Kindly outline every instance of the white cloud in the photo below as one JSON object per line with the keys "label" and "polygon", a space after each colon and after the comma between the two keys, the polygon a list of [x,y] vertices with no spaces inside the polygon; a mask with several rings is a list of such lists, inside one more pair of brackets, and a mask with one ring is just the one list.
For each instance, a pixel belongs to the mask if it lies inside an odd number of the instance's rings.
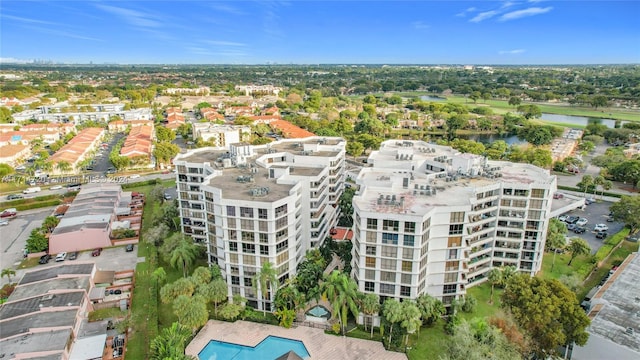
{"label": "white cloud", "polygon": [[503,50],[499,51],[499,54],[504,55],[512,55],[524,53],[527,50],[523,49],[515,49],[513,50]]}
{"label": "white cloud", "polygon": [[464,17],[469,13],[475,12],[477,9],[474,7],[470,7],[465,10],[455,15],[458,17]]}
{"label": "white cloud", "polygon": [[26,28],[38,31],[39,32],[50,35],[54,35],[71,38],[83,40],[94,41],[104,41],[101,39],[95,38],[71,32],[59,29],[54,29],[37,26],[23,26]]}
{"label": "white cloud", "polygon": [[521,18],[547,13],[553,9],[553,7],[547,7],[543,8],[537,7],[532,7],[526,9],[514,11],[507,13],[503,14],[499,19],[499,21],[506,21],[513,20]]}
{"label": "white cloud", "polygon": [[223,46],[238,47],[242,47],[246,46],[246,44],[237,42],[226,41],[216,40],[204,40],[203,42],[211,45],[218,46]]}
{"label": "white cloud", "polygon": [[158,28],[162,25],[160,21],[157,20],[157,18],[149,14],[145,13],[135,10],[124,8],[108,5],[98,4],[95,6],[102,10],[121,17],[125,21],[134,26],[147,28],[148,27]]}
{"label": "white cloud", "polygon": [[498,11],[493,10],[491,11],[482,12],[478,14],[473,18],[469,20],[471,22],[478,23],[485,20],[489,19],[493,17],[499,13]]}
{"label": "white cloud", "polygon": [[417,30],[422,30],[430,28],[430,25],[427,24],[421,21],[415,21],[413,22],[412,23],[412,27]]}
{"label": "white cloud", "polygon": [[0,57],[0,63],[14,63],[12,64],[18,63],[20,64],[33,63],[33,60],[20,59],[9,57]]}
{"label": "white cloud", "polygon": [[219,3],[214,3],[209,5],[211,8],[220,12],[223,12],[234,15],[244,15],[244,12],[235,7],[231,6],[227,4]]}
{"label": "white cloud", "polygon": [[27,23],[43,24],[48,25],[59,25],[59,24],[52,22],[41,20],[16,16],[9,15],[3,14],[2,17],[8,19],[22,22]]}

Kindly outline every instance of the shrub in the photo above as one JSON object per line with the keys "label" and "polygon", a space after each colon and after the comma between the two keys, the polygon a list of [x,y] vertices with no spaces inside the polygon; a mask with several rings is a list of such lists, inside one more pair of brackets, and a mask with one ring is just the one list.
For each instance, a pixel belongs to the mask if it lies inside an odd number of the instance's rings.
{"label": "shrub", "polygon": [[477,303],[477,299],[471,295],[466,295],[462,304],[461,308],[463,312],[469,313],[473,312],[475,310]]}
{"label": "shrub", "polygon": [[334,323],[332,326],[332,330],[335,334],[339,334],[341,329],[340,324],[338,323]]}

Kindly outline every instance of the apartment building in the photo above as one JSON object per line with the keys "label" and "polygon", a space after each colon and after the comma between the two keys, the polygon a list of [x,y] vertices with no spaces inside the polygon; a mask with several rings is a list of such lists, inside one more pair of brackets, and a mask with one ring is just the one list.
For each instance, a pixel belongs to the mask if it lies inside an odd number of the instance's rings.
{"label": "apartment building", "polygon": [[390,141],[383,142],[379,151],[373,151],[368,160],[370,166],[362,169],[356,179],[359,190],[353,199],[354,215],[353,274],[361,291],[378,294],[382,298],[413,299],[425,292],[448,303],[465,294],[467,288],[486,281],[487,272],[497,266],[514,265],[518,271],[534,275],[541,267],[552,198],[557,186],[555,177],[546,170],[527,164],[491,161],[482,156],[460,153],[454,149],[418,141]]}
{"label": "apartment building", "polygon": [[239,143],[229,145],[228,149],[202,148],[178,155],[175,159],[182,231],[198,242],[206,245],[210,264],[219,266],[229,285],[229,296],[239,294],[247,298],[252,306],[262,309],[262,303],[257,304],[257,297],[252,286],[252,280],[265,262],[273,263],[281,284],[295,274],[297,265],[303,258],[307,250],[319,246],[336,223],[339,213],[338,200],[343,190],[344,172],[345,140],[339,138],[310,137],[305,139],[289,139],[258,146]]}
{"label": "apartment building", "polygon": [[220,125],[212,123],[193,123],[192,126],[193,139],[201,138],[203,141],[210,142],[215,147],[221,147],[228,148],[229,144],[238,143],[251,137],[251,129],[249,126],[229,125]]}

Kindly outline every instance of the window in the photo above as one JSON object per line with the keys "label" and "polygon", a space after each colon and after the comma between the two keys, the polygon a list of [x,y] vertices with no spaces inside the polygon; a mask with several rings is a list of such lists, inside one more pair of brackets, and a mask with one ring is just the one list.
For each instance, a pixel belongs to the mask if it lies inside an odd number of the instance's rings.
{"label": "window", "polygon": [[413,235],[404,235],[403,240],[403,245],[405,246],[409,246],[413,247],[414,245],[415,236]]}
{"label": "window", "polygon": [[238,250],[238,243],[236,242],[229,242],[229,250],[232,251],[237,252]]}
{"label": "window", "polygon": [[236,210],[235,206],[227,206],[227,216],[236,216],[236,215],[235,208]]}
{"label": "window", "polygon": [[367,231],[366,234],[366,242],[371,243],[376,243],[377,241],[377,232],[369,231]]}
{"label": "window", "polygon": [[413,259],[414,253],[414,249],[408,248],[404,248],[403,251],[403,259]]}
{"label": "window", "polygon": [[277,264],[281,264],[287,261],[288,261],[289,257],[289,252],[285,251],[280,254],[278,254],[276,260]]}
{"label": "window", "polygon": [[410,297],[411,295],[411,288],[407,286],[401,286],[400,289],[400,295],[403,296]]}
{"label": "window", "polygon": [[451,294],[456,292],[457,286],[456,284],[447,284],[443,286],[443,294]]}
{"label": "window", "polygon": [[532,189],[531,196],[533,198],[544,198],[545,194],[545,189]]}
{"label": "window", "polygon": [[376,246],[366,246],[366,255],[376,255]]}
{"label": "window", "polygon": [[277,233],[276,231],[276,240],[281,240],[287,237],[288,235],[288,230],[289,229],[285,228],[281,230],[280,229]]}
{"label": "window", "polygon": [[245,253],[255,253],[255,244],[243,243],[242,244],[242,252]]}
{"label": "window", "polygon": [[254,256],[248,255],[243,255],[243,265],[251,265],[255,266],[256,264],[256,259]]}
{"label": "window", "polygon": [[236,219],[234,218],[227,218],[227,224],[229,228],[236,228]]}
{"label": "window", "polygon": [[385,244],[390,244],[397,245],[398,243],[398,234],[386,233],[382,233],[382,243]]}
{"label": "window", "polygon": [[253,218],[253,208],[245,207],[240,207],[240,216],[243,217]]}
{"label": "window", "polygon": [[449,249],[448,251],[448,255],[447,259],[449,260],[453,260],[457,259],[458,255],[458,250],[456,249]]}
{"label": "window", "polygon": [[244,277],[244,286],[247,287],[251,287],[253,286],[252,279],[253,278],[248,277]]}
{"label": "window", "polygon": [[375,268],[376,266],[376,258],[372,257],[366,257],[365,260],[365,265],[366,267]]}
{"label": "window", "polygon": [[381,249],[381,255],[385,257],[391,257],[395,258],[397,255],[397,247],[387,246],[382,246]]}
{"label": "window", "polygon": [[240,280],[239,276],[231,276],[231,281],[232,285],[240,285]]}
{"label": "window", "polygon": [[528,190],[516,189],[514,192],[514,194],[515,196],[526,197],[528,196]]}
{"label": "window", "polygon": [[235,230],[228,230],[228,236],[229,240],[236,240],[237,238],[237,231]]}
{"label": "window", "polygon": [[457,247],[461,246],[461,243],[462,237],[449,237],[448,240],[448,247]]}
{"label": "window", "polygon": [[250,232],[242,231],[241,234],[242,241],[250,242],[254,242],[255,240],[255,234],[252,232]]}
{"label": "window", "polygon": [[268,217],[268,213],[267,209],[258,209],[258,218],[261,219],[267,219]]}
{"label": "window", "polygon": [[371,280],[375,280],[375,275],[376,271],[374,270],[367,270],[369,269],[365,270],[365,279]]}
{"label": "window", "polygon": [[264,233],[259,233],[259,241],[262,243],[268,243],[268,234]]}
{"label": "window", "polygon": [[447,261],[445,265],[445,271],[457,271],[459,268],[459,261]]}
{"label": "window", "polygon": [[445,273],[444,282],[446,283],[450,283],[457,282],[458,277],[458,273],[456,272],[448,272],[450,273]]}
{"label": "window", "polygon": [[395,270],[396,268],[396,260],[392,259],[381,259],[381,268],[387,270]]}
{"label": "window", "polygon": [[399,229],[399,221],[391,220],[383,220],[383,229],[387,231],[398,231]]}
{"label": "window", "polygon": [[415,222],[404,222],[404,232],[407,233],[415,233],[415,226],[416,226]]}
{"label": "window", "polygon": [[402,271],[407,272],[411,272],[412,270],[412,262],[410,261],[402,261]]}
{"label": "window", "polygon": [[380,293],[387,294],[395,294],[395,285],[391,284],[387,284],[381,283],[380,286]]}
{"label": "window", "polygon": [[452,212],[450,215],[450,223],[463,223],[464,221],[464,212]]}
{"label": "window", "polygon": [[260,255],[269,255],[269,247],[266,245],[260,245]]}
{"label": "window", "polygon": [[503,194],[506,195],[513,195],[513,189],[505,189],[507,188],[503,189]]}
{"label": "window", "polygon": [[276,229],[280,229],[288,225],[288,218],[287,216],[283,216],[283,217],[277,219],[276,222]]}
{"label": "window", "polygon": [[544,201],[542,200],[534,200],[536,199],[532,200],[531,201],[530,207],[536,209],[542,209],[543,207]]}
{"label": "window", "polygon": [[394,272],[382,271],[380,273],[380,281],[389,282],[395,282],[396,278],[395,274]]}
{"label": "window", "polygon": [[453,224],[449,226],[449,235],[461,235],[463,231],[463,224]]}
{"label": "window", "polygon": [[426,231],[430,226],[431,220],[430,218],[426,220],[423,223],[422,231]]}
{"label": "window", "polygon": [[288,240],[285,240],[281,242],[277,244],[276,245],[276,253],[280,253],[282,251],[286,250],[288,247]]}
{"label": "window", "polygon": [[367,292],[374,292],[375,290],[375,283],[373,282],[365,282],[364,289]]}
{"label": "window", "polygon": [[275,211],[275,215],[276,217],[280,217],[288,212],[288,209],[287,204],[284,204],[284,205],[277,207]]}
{"label": "window", "polygon": [[367,229],[376,230],[377,228],[377,219],[368,218],[367,221]]}
{"label": "window", "polygon": [[[512,208],[513,207],[523,208],[526,207],[527,202],[525,201],[527,200],[513,200],[511,204]],[[541,200],[532,200],[535,201],[541,202]]]}
{"label": "window", "polygon": [[401,277],[401,283],[404,284],[411,284],[411,280],[412,278],[411,274],[402,274]]}

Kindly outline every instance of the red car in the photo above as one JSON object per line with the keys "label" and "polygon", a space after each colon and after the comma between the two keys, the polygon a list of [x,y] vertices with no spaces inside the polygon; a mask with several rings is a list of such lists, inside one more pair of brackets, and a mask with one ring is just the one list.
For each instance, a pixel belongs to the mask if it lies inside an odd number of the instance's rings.
{"label": "red car", "polygon": [[91,254],[94,257],[100,256],[102,249],[103,248],[97,248],[93,250]]}
{"label": "red car", "polygon": [[15,208],[12,208],[4,210],[1,214],[0,212],[0,218],[11,218],[16,216],[17,215],[17,211]]}

